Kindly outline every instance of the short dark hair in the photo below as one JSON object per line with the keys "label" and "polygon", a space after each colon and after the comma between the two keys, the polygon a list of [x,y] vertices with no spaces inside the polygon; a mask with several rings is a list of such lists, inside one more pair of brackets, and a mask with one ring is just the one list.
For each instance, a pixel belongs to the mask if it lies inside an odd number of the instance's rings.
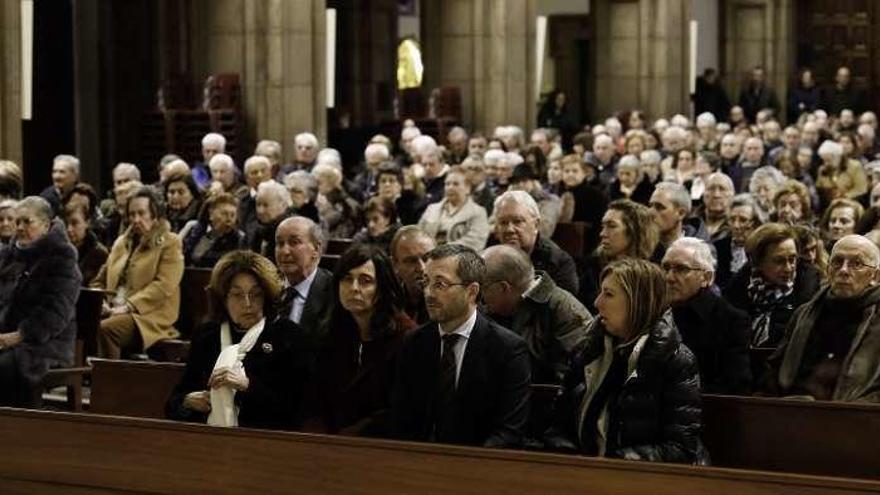
{"label": "short dark hair", "polygon": [[445,244],[435,248],[424,255],[425,261],[442,259],[452,257],[456,258],[458,262],[456,274],[461,280],[465,284],[475,283],[482,284],[486,274],[486,267],[485,262],[476,251],[469,247],[457,244]]}
{"label": "short dark hair", "polygon": [[167,191],[170,184],[177,182],[183,182],[184,184],[189,190],[195,200],[198,200],[203,196],[191,174],[175,174],[167,177],[163,185],[167,197]]}
{"label": "short dark hair", "polygon": [[126,205],[126,215],[128,215],[130,206],[132,201],[137,198],[144,198],[148,199],[148,203],[151,214],[154,219],[166,219],[166,212],[165,203],[160,193],[153,186],[142,186],[135,191],[128,199]]}
{"label": "short dark hair", "polygon": [[377,170],[376,176],[377,184],[383,175],[393,175],[402,186],[404,179],[402,170],[397,166],[391,162],[387,162],[380,165]]}
{"label": "short dark hair", "polygon": [[372,213],[376,212],[390,219],[391,223],[397,222],[397,213],[395,205],[391,200],[378,196],[374,196],[373,198],[369,199],[364,207],[364,217]]}
{"label": "short dark hair", "polygon": [[763,225],[754,230],[747,238],[745,246],[746,253],[751,264],[756,267],[762,263],[772,247],[790,239],[794,241],[797,248],[799,251],[798,237],[795,232],[790,226],[780,223],[772,222]]}
{"label": "short dark hair", "polygon": [[79,182],[66,192],[62,200],[62,204],[66,206],[69,202],[72,196],[75,194],[81,195],[87,197],[89,201],[88,212],[86,216],[87,220],[97,215],[97,211],[99,202],[97,193],[91,185],[83,182]]}

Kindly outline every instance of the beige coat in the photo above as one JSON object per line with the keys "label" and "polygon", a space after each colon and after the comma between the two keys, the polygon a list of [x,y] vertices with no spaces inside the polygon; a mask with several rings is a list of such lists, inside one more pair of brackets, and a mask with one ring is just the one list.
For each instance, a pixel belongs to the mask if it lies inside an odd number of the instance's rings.
{"label": "beige coat", "polygon": [[178,317],[180,302],[180,284],[184,269],[184,260],[180,238],[171,231],[168,222],[162,219],[149,235],[145,236],[132,252],[131,248],[132,238],[130,228],[114,242],[106,263],[96,278],[93,285],[111,292],[119,291],[121,277],[130,253],[131,257],[124,286],[127,302],[135,309],[132,314],[144,343],[145,350],[160,340],[179,337],[179,333],[173,326]]}
{"label": "beige coat", "polygon": [[417,225],[439,244],[450,243],[465,245],[477,251],[484,249],[489,235],[489,225],[486,210],[475,203],[469,196],[465,203],[451,215],[444,214],[443,207],[448,203],[446,199],[428,206]]}

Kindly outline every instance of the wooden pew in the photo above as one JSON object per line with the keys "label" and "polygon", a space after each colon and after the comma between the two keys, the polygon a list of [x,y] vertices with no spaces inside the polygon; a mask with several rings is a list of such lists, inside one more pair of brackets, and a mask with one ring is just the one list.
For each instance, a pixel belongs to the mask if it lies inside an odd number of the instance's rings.
{"label": "wooden pew", "polygon": [[320,257],[319,266],[331,272],[335,270],[336,265],[340,258],[340,255],[335,255],[325,254]]}
{"label": "wooden pew", "polygon": [[586,252],[587,249],[585,241],[586,231],[586,224],[582,222],[559,222],[556,226],[552,239],[560,248],[566,252],[576,260],[585,258],[590,254]]}
{"label": "wooden pew", "polygon": [[329,239],[327,242],[327,247],[325,250],[325,254],[334,255],[340,255],[344,253],[353,243],[352,239],[343,239]]}
{"label": "wooden pew", "polygon": [[166,400],[182,377],[185,365],[178,363],[163,363],[139,361],[93,359],[92,364],[92,380],[90,404],[90,413],[149,418],[165,418],[164,409]]}
{"label": "wooden pew", "polygon": [[703,439],[712,457],[713,465],[728,467],[880,479],[880,405],[826,402],[810,402],[786,399],[705,395],[703,399],[704,429]]}
{"label": "wooden pew", "polygon": [[205,322],[209,309],[207,287],[210,281],[211,269],[188,267],[184,271],[180,286],[181,298],[179,317],[175,325],[183,339],[191,339],[193,330],[200,324]]}
{"label": "wooden pew", "polygon": [[115,493],[124,491],[159,493],[270,493],[287,492],[333,494],[342,493],[382,494],[397,493],[539,493],[543,494],[596,493],[670,495],[693,494],[781,495],[864,494],[880,492],[880,481],[790,475],[750,471],[634,462],[525,452],[399,442],[371,439],[225,428],[161,421],[82,414],[0,409],[0,444],[11,447],[0,449],[0,484],[5,494],[30,493]]}

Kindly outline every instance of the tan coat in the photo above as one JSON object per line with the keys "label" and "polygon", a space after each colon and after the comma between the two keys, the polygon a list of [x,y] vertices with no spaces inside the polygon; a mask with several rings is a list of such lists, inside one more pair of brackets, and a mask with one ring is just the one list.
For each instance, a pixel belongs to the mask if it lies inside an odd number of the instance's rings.
{"label": "tan coat", "polygon": [[180,302],[180,284],[184,269],[184,260],[180,238],[171,231],[168,222],[162,219],[149,235],[145,236],[132,253],[131,246],[132,240],[130,228],[114,242],[106,263],[92,285],[115,293],[120,287],[120,279],[130,252],[131,256],[124,286],[127,302],[135,309],[132,314],[144,343],[145,350],[160,340],[179,337],[179,333],[173,326],[178,317]]}

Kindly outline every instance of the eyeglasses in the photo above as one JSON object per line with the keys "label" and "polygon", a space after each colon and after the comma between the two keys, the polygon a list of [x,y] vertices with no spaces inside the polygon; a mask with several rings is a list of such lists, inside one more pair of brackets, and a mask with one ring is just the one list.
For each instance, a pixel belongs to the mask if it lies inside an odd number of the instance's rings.
{"label": "eyeglasses", "polygon": [[853,271],[862,271],[868,269],[877,269],[877,265],[869,265],[855,258],[833,257],[829,262],[830,267],[835,270],[841,270],[846,266]]}
{"label": "eyeglasses", "polygon": [[429,290],[433,292],[444,292],[454,286],[464,286],[471,285],[468,283],[455,283],[449,282],[442,280],[437,280],[433,281],[427,281],[425,288],[426,291]]}
{"label": "eyeglasses", "polygon": [[705,269],[697,267],[693,267],[685,265],[680,264],[663,263],[661,266],[662,270],[668,273],[675,275],[684,275],[692,271],[705,271]]}
{"label": "eyeglasses", "polygon": [[228,293],[228,299],[230,299],[240,303],[247,302],[255,303],[263,301],[264,295],[262,291],[255,290],[246,293],[238,291],[232,291]]}

